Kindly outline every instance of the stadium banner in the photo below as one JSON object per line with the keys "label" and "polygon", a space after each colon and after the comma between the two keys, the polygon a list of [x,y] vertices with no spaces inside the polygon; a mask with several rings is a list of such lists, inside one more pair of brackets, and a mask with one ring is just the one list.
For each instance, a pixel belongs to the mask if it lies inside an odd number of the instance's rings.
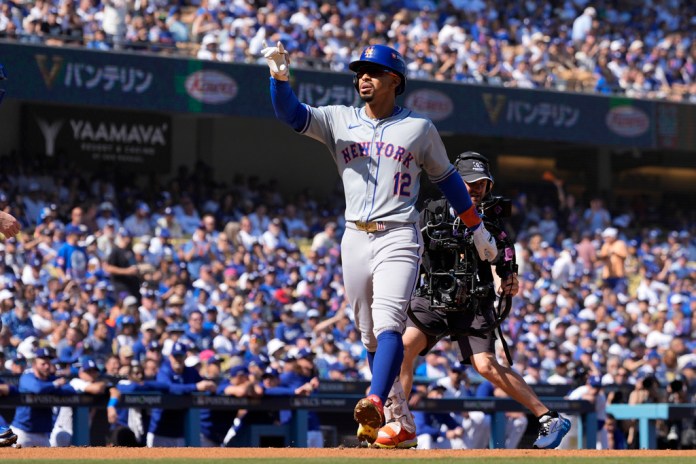
{"label": "stadium banner", "polygon": [[70,162],[75,162],[81,166],[102,169],[113,163],[125,170],[141,170],[151,172],[169,172],[172,154],[171,117],[163,114],[141,112],[52,105],[24,104],[21,111],[21,124],[23,151],[33,158],[50,158],[60,155]]}
{"label": "stadium banner", "polygon": [[[199,113],[268,118],[274,116],[268,93],[268,70],[265,64],[232,64],[147,54],[104,52],[81,49],[42,47],[0,43],[0,56],[12,56],[7,65],[10,79],[6,86],[9,98],[47,102],[167,112]],[[438,129],[445,133],[580,143],[594,146],[598,145],[649,148],[656,147],[656,102],[567,92],[535,90],[417,80],[409,80],[405,94],[398,99],[399,103],[432,119]],[[360,101],[347,73],[293,70],[291,80],[294,89],[300,100],[311,105],[359,105]]]}

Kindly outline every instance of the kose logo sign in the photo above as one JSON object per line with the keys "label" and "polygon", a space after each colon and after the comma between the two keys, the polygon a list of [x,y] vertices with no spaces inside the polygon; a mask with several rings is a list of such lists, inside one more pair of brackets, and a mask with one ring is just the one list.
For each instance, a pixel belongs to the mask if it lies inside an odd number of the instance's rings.
{"label": "kose logo sign", "polygon": [[650,121],[648,116],[640,109],[630,106],[625,105],[612,108],[607,114],[606,119],[606,123],[610,130],[621,136],[628,137],[636,137],[645,133],[649,128]]}
{"label": "kose logo sign", "polygon": [[404,105],[415,111],[424,114],[434,121],[446,119],[453,112],[453,102],[448,96],[441,92],[435,90],[421,89],[409,94]]}
{"label": "kose logo sign", "polygon": [[198,71],[188,76],[185,82],[185,86],[188,94],[193,98],[204,103],[211,104],[221,104],[230,101],[236,97],[238,90],[238,86],[235,80],[221,72],[209,70]]}

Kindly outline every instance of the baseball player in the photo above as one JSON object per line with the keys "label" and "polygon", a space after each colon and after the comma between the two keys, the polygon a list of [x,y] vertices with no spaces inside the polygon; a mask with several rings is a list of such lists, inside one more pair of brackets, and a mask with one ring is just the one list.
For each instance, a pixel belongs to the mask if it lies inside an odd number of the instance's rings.
{"label": "baseball player", "polygon": [[[385,448],[408,448],[417,446],[415,426],[407,403],[408,397],[403,392],[410,392],[413,381],[414,363],[419,354],[424,355],[442,338],[451,335],[450,319],[445,312],[431,308],[430,298],[417,296],[412,299],[408,310],[409,322],[404,334],[404,359],[398,380],[394,382],[394,389],[390,392],[388,412],[393,420],[380,429],[375,446]],[[534,444],[534,448],[556,448],[570,429],[570,421],[545,406],[519,374],[510,368],[499,363],[495,355],[495,334],[491,332],[484,337],[476,335],[455,335],[461,351],[464,363],[471,364],[478,373],[526,407],[539,418],[539,435]],[[487,158],[475,152],[465,152],[458,157],[456,164],[459,175],[464,182],[474,204],[478,207],[489,196],[494,183]],[[497,293],[512,296],[518,292],[519,285],[515,269],[509,265],[508,250],[495,262],[495,273],[489,263],[479,262],[477,267],[480,283],[489,283],[495,280]],[[473,329],[480,329],[486,326],[489,320],[483,313],[487,310],[492,313],[495,296],[492,291],[479,303],[483,310],[465,321]],[[439,200],[442,212],[451,210],[444,200]]]}
{"label": "baseball player", "polygon": [[[94,395],[99,395],[105,392],[106,388],[106,382],[98,380],[100,372],[95,360],[89,357],[84,357],[79,363],[78,377],[71,379],[69,384],[76,392]],[[72,407],[59,407],[58,411],[50,437],[50,445],[53,447],[66,447],[72,445],[73,427],[73,412]]]}
{"label": "baseball player", "polygon": [[[215,393],[217,388],[214,382],[202,379],[198,371],[192,367],[185,367],[184,362],[187,351],[185,345],[177,341],[173,346],[167,360],[162,366],[157,376],[157,382],[169,385],[171,394],[187,394],[197,391]],[[146,439],[147,447],[185,447],[184,432],[184,410],[173,410],[153,409]]]}
{"label": "baseball player", "polygon": [[[20,230],[20,225],[16,218],[9,214],[3,211],[0,211],[0,231],[4,236],[6,238],[11,238],[18,234]],[[4,68],[2,64],[0,64],[0,81],[6,80],[7,76]],[[0,88],[0,105],[6,92],[4,89]],[[2,432],[0,429],[0,439],[2,436]],[[0,321],[0,323],[0,329],[2,326]]]}
{"label": "baseball player", "polygon": [[[18,438],[16,434],[12,430],[6,423],[3,417],[0,414],[0,447],[11,446],[15,444]],[[17,387],[7,384],[0,378],[0,397],[6,396],[19,393]]]}
{"label": "baseball player", "polygon": [[[72,386],[67,385],[64,377],[58,378],[52,374],[53,367],[51,363],[52,354],[47,348],[38,348],[34,353],[31,369],[26,371],[20,378],[19,385],[19,393],[68,395],[77,393]],[[16,411],[12,426],[18,437],[17,443],[25,447],[31,446],[50,447],[49,436],[53,427],[52,408],[41,407],[19,406]]]}
{"label": "baseball player", "polygon": [[346,228],[341,245],[344,280],[346,291],[373,375],[368,396],[357,403],[353,415],[359,425],[358,440],[373,443],[384,420],[384,405],[403,358],[402,334],[406,320],[406,308],[416,283],[423,240],[417,226],[418,212],[415,206],[420,187],[420,176],[423,171],[443,192],[464,224],[472,229],[477,250],[482,260],[493,261],[497,253],[495,240],[483,225],[462,181],[449,161],[444,145],[433,123],[427,118],[396,104],[396,97],[404,92],[406,85],[406,64],[399,52],[384,45],[369,45],[349,67],[354,73],[353,85],[366,105],[362,107],[330,106],[314,107],[300,103],[289,84],[289,58],[281,42],[275,46],[263,48],[262,52],[270,68],[270,93],[276,116],[301,134],[314,138],[327,146],[343,181],[346,204]]}

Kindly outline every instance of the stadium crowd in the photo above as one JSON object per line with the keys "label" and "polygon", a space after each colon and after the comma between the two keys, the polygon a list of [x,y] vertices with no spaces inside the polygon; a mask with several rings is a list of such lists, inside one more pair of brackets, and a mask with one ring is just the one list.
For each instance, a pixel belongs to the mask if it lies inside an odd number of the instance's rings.
{"label": "stadium crowd", "polygon": [[[241,396],[279,393],[311,394],[322,380],[369,380],[366,354],[345,299],[339,245],[344,225],[342,192],[320,198],[304,192],[285,200],[273,182],[237,176],[231,186],[211,184],[209,168],[200,163],[191,172],[184,168],[167,184],[152,179],[141,189],[101,177],[61,176],[7,164],[1,184],[0,207],[23,222],[23,234],[0,244],[3,269],[0,278],[0,374],[21,374],[40,358],[50,361],[60,376],[79,373],[81,387],[102,375],[137,386],[146,378],[155,390],[178,369],[188,369],[187,391],[204,391]],[[584,204],[565,191],[561,180],[546,183],[556,195],[512,194],[513,214],[509,222],[516,241],[521,288],[505,326],[517,369],[529,383],[585,384],[596,390],[629,384],[635,391],[628,397],[607,389],[608,402],[693,401],[696,387],[696,225],[692,212],[676,210],[661,216],[643,203],[612,211],[597,197]],[[421,361],[415,375],[432,383],[422,395],[490,396],[492,388],[458,362],[457,346],[444,339]],[[130,419],[118,419],[115,410],[112,421],[130,426]],[[0,395],[11,392],[0,385]]]}
{"label": "stadium crowd", "polygon": [[677,0],[638,1],[634,0],[558,0],[546,2],[530,0],[381,0],[339,0],[325,3],[308,0],[194,0],[190,2],[105,0],[0,0],[0,39],[36,44],[85,46],[97,50],[118,49],[190,54],[201,59],[256,64],[265,39],[270,43],[282,40],[297,66],[342,71],[368,43],[385,43],[398,49],[410,63],[407,77],[526,88],[548,88],[696,102],[696,3]]}

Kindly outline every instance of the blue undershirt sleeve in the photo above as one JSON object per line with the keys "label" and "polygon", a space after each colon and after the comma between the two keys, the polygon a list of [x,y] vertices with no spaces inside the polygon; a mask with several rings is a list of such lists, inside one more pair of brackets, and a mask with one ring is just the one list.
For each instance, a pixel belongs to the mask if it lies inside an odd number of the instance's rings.
{"label": "blue undershirt sleeve", "polygon": [[309,116],[309,110],[300,102],[287,81],[280,81],[270,77],[270,87],[271,99],[274,109],[277,118],[291,126],[294,130],[299,132],[305,128],[307,120]]}
{"label": "blue undershirt sleeve", "polygon": [[458,215],[468,210],[472,205],[470,196],[463,181],[456,171],[452,170],[451,174],[436,183],[438,187],[443,193],[450,204]]}

